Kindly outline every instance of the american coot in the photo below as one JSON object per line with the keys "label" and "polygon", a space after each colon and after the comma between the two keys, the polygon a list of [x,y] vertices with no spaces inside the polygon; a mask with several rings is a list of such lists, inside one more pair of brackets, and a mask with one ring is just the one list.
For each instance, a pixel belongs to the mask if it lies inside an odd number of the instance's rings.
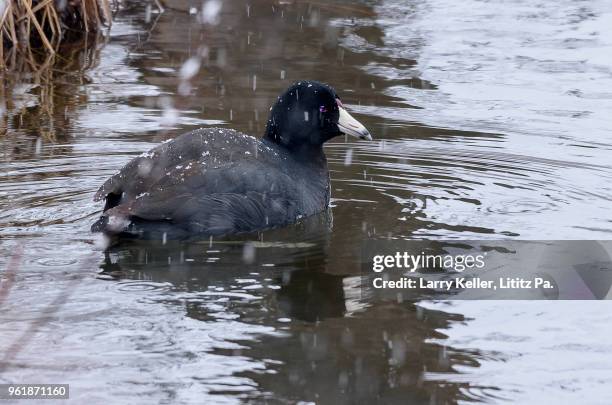
{"label": "american coot", "polygon": [[184,134],[149,151],[134,159],[104,183],[95,195],[94,200],[106,199],[103,215],[92,227],[92,231],[113,234],[131,234],[137,236],[143,229],[177,227],[184,233],[193,234],[219,235],[254,231],[285,225],[327,209],[330,199],[330,179],[322,144],[338,135],[345,134],[368,140],[372,139],[367,129],[346,111],[334,89],[327,85],[313,81],[302,81],[294,84],[283,93],[272,107],[263,139],[258,139],[231,129],[203,128]]}

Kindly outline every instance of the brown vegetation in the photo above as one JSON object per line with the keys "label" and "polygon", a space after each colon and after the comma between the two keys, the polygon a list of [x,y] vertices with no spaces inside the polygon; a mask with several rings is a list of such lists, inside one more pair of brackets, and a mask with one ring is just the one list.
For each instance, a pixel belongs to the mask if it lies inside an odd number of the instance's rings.
{"label": "brown vegetation", "polygon": [[61,42],[74,38],[82,37],[83,34],[96,32],[104,25],[111,25],[111,15],[110,0],[0,0],[0,68],[11,64],[6,61],[15,55],[15,50],[20,49],[27,54],[33,49],[43,49],[47,54],[54,55]]}

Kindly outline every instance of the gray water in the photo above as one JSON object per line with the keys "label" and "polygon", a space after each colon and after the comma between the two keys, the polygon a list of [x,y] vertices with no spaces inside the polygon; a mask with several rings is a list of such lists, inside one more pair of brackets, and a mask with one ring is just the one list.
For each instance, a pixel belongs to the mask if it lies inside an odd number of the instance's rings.
{"label": "gray water", "polygon": [[[24,68],[2,73],[0,139],[2,145],[0,188],[0,382],[70,383],[73,403],[298,403],[447,403],[470,402],[606,403],[612,378],[609,306],[607,302],[532,302],[389,300],[360,292],[359,254],[363,241],[378,239],[609,239],[612,232],[611,196],[612,6],[607,2],[486,2],[482,1],[270,2],[205,2],[176,1],[163,14],[141,2],[127,2],[117,11],[112,29],[103,37],[65,48],[62,59],[36,73]],[[126,162],[162,141],[199,126],[221,126],[261,135],[270,104],[292,81],[309,78],[333,84],[347,106],[374,134],[375,142],[335,141],[326,147],[332,178],[332,210],[286,229],[217,240],[125,242],[106,249],[106,241],[88,232],[102,207],[91,200],[99,185]]]}

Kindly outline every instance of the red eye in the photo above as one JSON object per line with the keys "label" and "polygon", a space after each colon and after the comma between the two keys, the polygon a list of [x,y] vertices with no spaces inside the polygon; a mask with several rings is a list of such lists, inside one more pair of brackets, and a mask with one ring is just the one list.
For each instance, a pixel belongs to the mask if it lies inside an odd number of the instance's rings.
{"label": "red eye", "polygon": [[343,105],[340,99],[336,98],[336,102],[339,107],[343,108]]}

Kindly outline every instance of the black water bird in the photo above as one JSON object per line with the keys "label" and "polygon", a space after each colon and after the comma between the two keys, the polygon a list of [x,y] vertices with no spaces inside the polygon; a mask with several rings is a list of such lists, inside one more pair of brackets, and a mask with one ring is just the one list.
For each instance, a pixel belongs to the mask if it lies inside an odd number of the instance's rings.
{"label": "black water bird", "polygon": [[334,89],[327,85],[313,81],[302,81],[294,84],[283,93],[272,107],[263,138],[258,139],[231,129],[203,128],[184,134],[149,151],[132,160],[103,184],[93,199],[97,201],[105,199],[106,203],[101,217],[92,227],[92,231],[113,234],[129,234],[137,236],[145,229],[177,229],[186,234],[220,235],[254,231],[285,225],[325,210],[330,202],[330,180],[323,144],[334,137],[345,134],[368,140],[372,139],[367,129],[347,112]]}

